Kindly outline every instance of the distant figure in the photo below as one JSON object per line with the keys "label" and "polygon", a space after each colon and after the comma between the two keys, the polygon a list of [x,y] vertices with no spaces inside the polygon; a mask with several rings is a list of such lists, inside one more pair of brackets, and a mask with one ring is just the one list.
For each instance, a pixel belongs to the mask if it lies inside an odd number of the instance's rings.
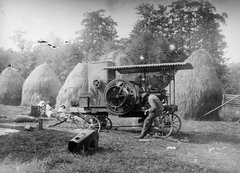
{"label": "distant figure", "polygon": [[46,108],[46,113],[47,117],[50,117],[48,118],[53,117],[54,117],[55,113],[52,109],[51,104],[50,106],[50,101],[47,101]]}
{"label": "distant figure", "polygon": [[65,105],[61,105],[61,106],[58,111],[58,113],[65,113],[66,111],[66,106]]}
{"label": "distant figure", "polygon": [[40,107],[45,107],[46,103],[45,101],[40,101],[38,105]]}
{"label": "distant figure", "polygon": [[50,101],[47,101],[46,108],[46,110],[51,110],[52,108],[50,105]]}
{"label": "distant figure", "polygon": [[12,64],[10,62],[10,65],[9,63],[7,67],[12,68],[13,68]]}
{"label": "distant figure", "polygon": [[61,118],[66,119],[67,117],[66,113],[65,115],[66,111],[66,106],[65,105],[61,105],[61,106],[57,112],[57,113],[56,117],[59,118]]}
{"label": "distant figure", "polygon": [[46,116],[46,102],[44,101],[40,101],[38,105],[39,110],[40,114],[41,117]]}

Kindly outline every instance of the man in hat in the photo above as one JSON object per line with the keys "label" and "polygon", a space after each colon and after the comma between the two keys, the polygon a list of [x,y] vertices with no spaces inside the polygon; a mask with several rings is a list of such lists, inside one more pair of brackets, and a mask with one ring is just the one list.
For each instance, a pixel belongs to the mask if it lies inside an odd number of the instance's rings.
{"label": "man in hat", "polygon": [[144,120],[144,124],[140,136],[135,137],[139,139],[143,139],[151,129],[151,128],[153,121],[156,117],[161,115],[164,108],[162,103],[159,98],[155,95],[147,93],[144,93],[141,95],[143,103],[145,103],[147,100],[150,106],[151,107],[146,110],[145,110],[144,114],[149,116]]}

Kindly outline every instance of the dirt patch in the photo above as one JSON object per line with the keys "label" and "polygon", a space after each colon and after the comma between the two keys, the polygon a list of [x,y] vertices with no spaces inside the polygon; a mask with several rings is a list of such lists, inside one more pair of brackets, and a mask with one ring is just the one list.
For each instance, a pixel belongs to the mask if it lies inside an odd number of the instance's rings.
{"label": "dirt patch", "polygon": [[6,135],[10,133],[14,133],[19,132],[19,130],[6,128],[0,128],[0,137],[2,135]]}

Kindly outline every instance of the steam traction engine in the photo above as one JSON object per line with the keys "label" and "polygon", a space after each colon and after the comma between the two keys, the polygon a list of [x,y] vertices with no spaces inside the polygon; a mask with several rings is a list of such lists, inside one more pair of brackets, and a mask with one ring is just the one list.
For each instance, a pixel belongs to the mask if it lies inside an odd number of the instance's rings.
{"label": "steam traction engine", "polygon": [[[71,107],[70,112],[78,112],[84,119],[84,128],[91,128],[99,131],[102,129],[106,129],[110,130],[112,127],[112,123],[108,116],[109,114],[121,117],[138,117],[144,120],[147,115],[144,115],[144,111],[148,108],[148,105],[143,105],[141,102],[141,93],[146,91],[155,94],[163,100],[165,100],[164,113],[155,119],[152,128],[152,133],[159,137],[168,137],[172,132],[177,133],[181,127],[181,120],[175,113],[178,109],[175,103],[175,83],[174,76],[177,70],[185,70],[194,68],[188,63],[174,63],[152,64],[134,65],[118,66],[114,66],[114,63],[109,61],[105,61],[103,62],[92,62],[88,63],[88,90],[89,94],[80,98],[78,107]],[[168,76],[171,80],[169,87],[169,91],[170,97],[168,97],[160,91],[152,91],[147,89],[145,81],[146,83],[147,73],[158,72]],[[144,78],[143,83],[141,86],[134,81],[131,74],[143,74]],[[116,79],[116,76],[121,77],[126,79]],[[121,76],[125,73],[125,77]]]}

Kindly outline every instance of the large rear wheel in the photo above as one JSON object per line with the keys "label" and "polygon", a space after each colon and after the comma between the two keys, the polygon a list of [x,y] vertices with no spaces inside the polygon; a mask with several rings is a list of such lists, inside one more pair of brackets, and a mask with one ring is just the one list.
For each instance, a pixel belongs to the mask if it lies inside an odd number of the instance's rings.
{"label": "large rear wheel", "polygon": [[169,116],[165,115],[161,115],[157,117],[156,117],[153,122],[152,129],[151,128],[153,135],[154,133],[155,137],[160,138],[165,138],[171,135],[171,134],[173,130],[173,125],[172,120]]}
{"label": "large rear wheel", "polygon": [[176,134],[180,131],[182,124],[181,120],[179,116],[173,113],[172,114],[168,114],[168,116],[172,119],[173,127],[173,132],[171,133]]}

